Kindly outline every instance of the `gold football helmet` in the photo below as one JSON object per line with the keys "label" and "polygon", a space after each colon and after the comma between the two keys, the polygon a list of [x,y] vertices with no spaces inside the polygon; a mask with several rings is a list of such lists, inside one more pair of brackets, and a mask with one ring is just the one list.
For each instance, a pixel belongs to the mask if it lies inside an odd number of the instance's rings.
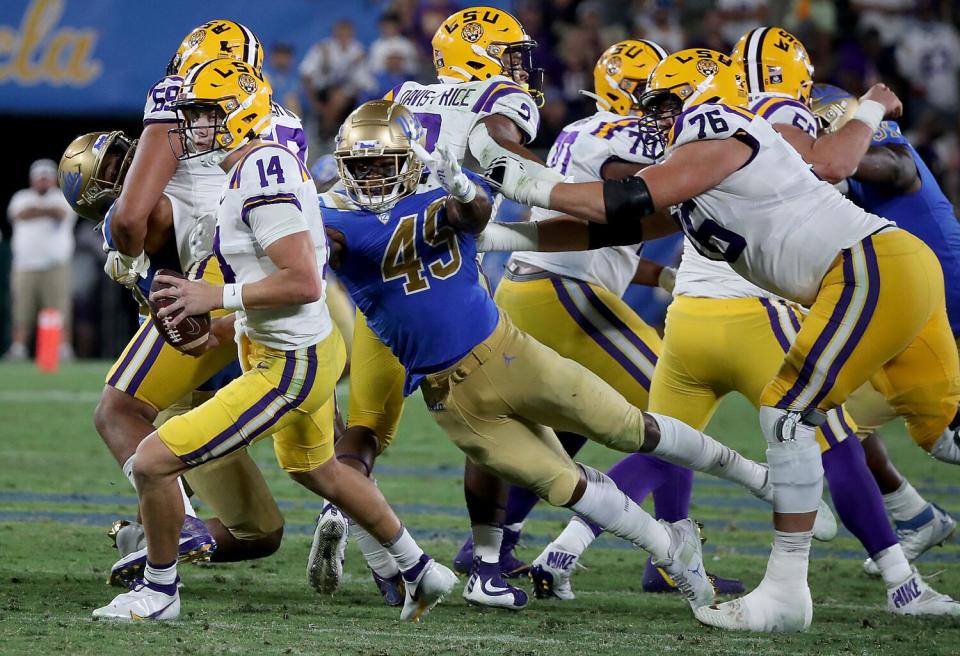
{"label": "gold football helmet", "polygon": [[242,24],[229,20],[212,20],[197,27],[184,38],[168,65],[166,74],[185,77],[187,72],[193,67],[213,59],[224,58],[239,60],[249,65],[259,73],[262,67],[264,58],[262,45],[254,33]]}
{"label": "gold football helmet", "polygon": [[204,166],[218,165],[227,156],[258,136],[268,128],[272,119],[271,87],[261,73],[244,62],[227,59],[216,59],[191,69],[185,78],[179,95],[173,105],[178,114],[179,126],[169,132],[179,138],[182,152],[177,156],[182,160],[197,158]]}
{"label": "gold football helmet", "polygon": [[803,44],[795,37],[784,29],[777,27],[759,27],[745,33],[736,45],[731,57],[744,69],[749,94],[772,93],[778,94],[807,103],[813,83],[814,68]]}
{"label": "gold football helmet", "polygon": [[78,216],[96,223],[103,221],[108,209],[121,193],[123,182],[136,150],[137,140],[132,140],[121,131],[88,133],[75,138],[66,149],[59,163],[58,172],[59,185],[64,196]]}
{"label": "gold football helmet", "polygon": [[498,75],[506,76],[526,88],[540,106],[543,101],[542,85],[543,81],[543,70],[532,66],[532,52],[538,45],[525,31],[517,19],[505,11],[491,7],[481,6],[466,9],[453,14],[442,23],[433,37],[434,64],[438,77],[455,81],[485,80]]}
{"label": "gold football helmet", "polygon": [[809,105],[817,118],[819,127],[822,132],[829,133],[837,131],[851,119],[859,106],[858,99],[845,90],[835,86],[826,84],[815,84],[812,88]]}
{"label": "gold football helmet", "polygon": [[648,76],[654,67],[668,55],[664,49],[652,41],[631,39],[618,42],[606,50],[599,59],[594,70],[594,92],[581,91],[581,93],[595,99],[599,111],[610,111],[624,116],[642,113],[639,100],[645,89]]}
{"label": "gold football helmet", "polygon": [[386,100],[374,100],[365,103],[352,112],[343,123],[336,138],[334,155],[341,179],[348,194],[358,205],[378,213],[388,210],[401,199],[415,192],[421,176],[423,163],[415,156],[411,142],[425,143],[425,131],[414,114],[402,105]]}
{"label": "gold football helmet", "polygon": [[650,74],[645,91],[640,100],[645,115],[644,123],[660,135],[661,141],[665,141],[667,129],[660,122],[674,118],[684,111],[701,104],[712,102],[738,107],[745,106],[749,100],[741,70],[728,55],[708,49],[686,49],[670,55],[660,62]]}

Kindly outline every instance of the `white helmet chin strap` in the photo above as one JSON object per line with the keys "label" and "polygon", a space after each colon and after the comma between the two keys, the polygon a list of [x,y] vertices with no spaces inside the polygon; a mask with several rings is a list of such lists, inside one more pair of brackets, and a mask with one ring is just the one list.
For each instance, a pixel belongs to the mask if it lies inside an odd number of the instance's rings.
{"label": "white helmet chin strap", "polygon": [[597,109],[601,111],[612,111],[612,105],[610,101],[590,91],[584,90],[579,90],[580,94],[595,100],[596,102]]}
{"label": "white helmet chin strap", "polygon": [[715,76],[715,73],[705,78],[695,89],[689,98],[684,102],[684,106],[693,101],[703,94],[711,84]]}

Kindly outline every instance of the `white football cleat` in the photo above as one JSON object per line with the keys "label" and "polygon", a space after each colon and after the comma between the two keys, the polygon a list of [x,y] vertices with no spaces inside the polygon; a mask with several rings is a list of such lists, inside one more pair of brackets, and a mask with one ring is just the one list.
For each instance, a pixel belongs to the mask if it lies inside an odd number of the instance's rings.
{"label": "white football cleat", "polygon": [[318,518],[308,558],[307,573],[309,583],[319,593],[332,594],[337,590],[343,577],[343,565],[349,530],[349,519],[334,505],[328,502]]}
{"label": "white football cleat", "polygon": [[743,597],[719,604],[699,607],[694,610],[696,619],[706,625],[729,630],[744,630],[760,632],[790,632],[805,631],[812,623],[813,607],[809,588],[805,583],[802,589],[780,589],[765,578],[757,588]]}
{"label": "white football cleat", "polygon": [[532,562],[528,575],[533,585],[534,593],[538,599],[554,598],[562,600],[571,600],[575,598],[570,581],[578,559],[577,555],[549,546]]}
{"label": "white football cleat", "polygon": [[402,572],[405,585],[405,598],[400,617],[401,620],[419,621],[425,615],[448,594],[453,591],[457,578],[453,571],[437,562],[427,555],[423,553],[418,564],[409,570]]}
{"label": "white football cleat", "polygon": [[[934,503],[929,503],[920,513],[908,520],[895,522],[896,534],[907,560],[911,563],[933,547],[941,545],[948,541],[956,529],[956,521],[945,511]],[[864,570],[869,576],[880,576],[880,570],[872,559],[868,557],[863,564]]]}
{"label": "white football cleat", "polygon": [[828,504],[822,498],[819,503],[813,529],[813,538],[819,541],[826,542],[833,540],[836,536],[838,532],[838,526],[836,518]]}
{"label": "white football cleat", "polygon": [[117,596],[106,606],[94,610],[92,614],[94,618],[100,618],[124,621],[161,621],[178,619],[180,609],[180,599],[176,583],[172,586],[173,594],[168,594],[151,586],[141,580],[131,591]]}
{"label": "white football cleat", "polygon": [[900,615],[927,616],[960,616],[960,604],[948,596],[937,592],[924,581],[915,568],[912,568],[912,574],[903,582],[888,589],[887,594],[888,598],[887,607],[889,612]]}
{"label": "white football cleat", "polygon": [[687,518],[676,522],[669,523],[659,519],[659,523],[670,533],[671,541],[667,559],[651,561],[654,566],[662,568],[670,575],[678,590],[688,601],[693,610],[713,603],[715,595],[714,587],[705,571],[702,554],[702,545],[699,527],[693,520]]}

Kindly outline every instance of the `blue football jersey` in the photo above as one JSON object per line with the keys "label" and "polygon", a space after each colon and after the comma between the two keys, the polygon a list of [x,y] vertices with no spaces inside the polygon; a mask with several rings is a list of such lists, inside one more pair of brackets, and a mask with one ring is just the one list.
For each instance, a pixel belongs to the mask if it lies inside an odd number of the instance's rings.
{"label": "blue football jersey", "polygon": [[[419,384],[424,375],[442,370],[454,364],[492,333],[499,320],[499,312],[481,278],[474,236],[456,230],[448,224],[445,206],[446,193],[441,187],[422,185],[418,192],[401,200],[387,213],[379,215],[353,205],[342,196],[343,203],[330,193],[319,196],[324,226],[344,234],[346,248],[337,273],[374,332],[396,355],[407,371],[404,394],[409,395]],[[489,190],[479,178],[467,172],[489,196]]]}
{"label": "blue football jersey", "polygon": [[895,222],[898,226],[920,238],[937,256],[943,269],[946,293],[946,303],[951,326],[955,334],[960,334],[960,227],[952,205],[940,188],[936,180],[919,155],[901,133],[898,124],[892,121],[884,121],[874,135],[871,145],[899,144],[909,148],[920,176],[921,188],[912,194],[892,194],[882,186],[865,183],[849,178],[849,198],[866,210]]}

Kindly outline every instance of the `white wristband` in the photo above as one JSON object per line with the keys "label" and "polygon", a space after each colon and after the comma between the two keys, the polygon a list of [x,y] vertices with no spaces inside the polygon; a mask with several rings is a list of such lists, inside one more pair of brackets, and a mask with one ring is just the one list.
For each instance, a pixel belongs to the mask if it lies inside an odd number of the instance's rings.
{"label": "white wristband", "polygon": [[675,287],[677,270],[673,267],[665,266],[661,271],[658,277],[658,286],[668,292],[672,294]]}
{"label": "white wristband", "polygon": [[468,179],[467,180],[467,188],[463,194],[454,194],[454,199],[460,203],[465,204],[471,203],[475,198],[477,194],[477,185]]}
{"label": "white wristband", "polygon": [[242,295],[243,283],[237,283],[224,285],[223,290],[223,296],[222,305],[225,310],[232,311],[239,311],[244,310]]}
{"label": "white wristband", "polygon": [[887,111],[882,104],[876,101],[867,99],[869,100],[861,100],[858,107],[851,120],[858,120],[868,125],[873,131],[877,130]]}
{"label": "white wristband", "polygon": [[490,222],[486,227],[477,237],[477,250],[481,252],[510,251],[535,251],[539,249],[539,230],[537,224],[528,222],[518,223],[504,223]]}

